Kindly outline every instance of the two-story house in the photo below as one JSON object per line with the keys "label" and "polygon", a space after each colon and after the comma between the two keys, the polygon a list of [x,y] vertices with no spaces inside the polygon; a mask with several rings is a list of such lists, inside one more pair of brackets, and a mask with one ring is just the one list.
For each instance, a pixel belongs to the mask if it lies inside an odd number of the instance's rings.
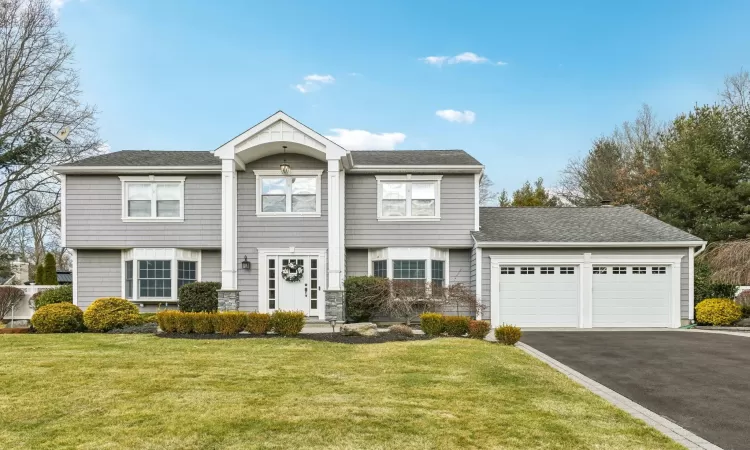
{"label": "two-story house", "polygon": [[693,259],[706,242],[629,207],[561,208],[484,208],[479,206],[479,181],[485,167],[465,151],[349,151],[280,111],[212,151],[119,151],[56,167],[62,179],[62,243],[74,253],[73,283],[75,304],[85,309],[98,296],[123,296],[148,311],[164,303],[176,303],[179,286],[195,281],[221,281],[220,308],[247,311],[302,310],[312,319],[342,318],[342,282],[347,276],[366,275],[449,284],[459,282],[469,284],[485,307],[482,316],[496,326],[504,322],[527,327],[677,327],[693,318]]}

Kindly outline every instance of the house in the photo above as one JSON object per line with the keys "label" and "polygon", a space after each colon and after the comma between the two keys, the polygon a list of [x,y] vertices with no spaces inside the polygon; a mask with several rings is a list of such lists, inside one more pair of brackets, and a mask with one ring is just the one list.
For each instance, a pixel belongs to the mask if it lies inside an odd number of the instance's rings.
{"label": "house", "polygon": [[97,297],[119,295],[148,310],[177,301],[178,287],[197,280],[221,282],[220,309],[249,311],[300,310],[319,320],[342,319],[342,283],[346,276],[371,275],[430,282],[470,284],[485,307],[481,317],[496,326],[504,322],[527,327],[677,327],[693,319],[693,258],[706,242],[629,207],[561,208],[484,208],[479,206],[479,182],[484,166],[462,150],[418,151],[349,151],[280,111],[218,147],[215,151],[119,151],[56,167],[62,179],[62,234],[65,246],[73,250],[73,282],[75,303],[84,309]]}

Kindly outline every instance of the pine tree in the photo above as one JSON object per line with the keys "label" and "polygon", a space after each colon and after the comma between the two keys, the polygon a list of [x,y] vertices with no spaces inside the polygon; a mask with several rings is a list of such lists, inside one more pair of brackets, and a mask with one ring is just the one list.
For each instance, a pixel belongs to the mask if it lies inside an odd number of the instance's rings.
{"label": "pine tree", "polygon": [[47,253],[45,257],[44,270],[44,285],[58,285],[57,277],[55,256],[51,253]]}
{"label": "pine tree", "polygon": [[43,285],[45,280],[45,277],[44,264],[40,262],[40,263],[37,264],[36,269],[35,279],[34,280],[36,285]]}

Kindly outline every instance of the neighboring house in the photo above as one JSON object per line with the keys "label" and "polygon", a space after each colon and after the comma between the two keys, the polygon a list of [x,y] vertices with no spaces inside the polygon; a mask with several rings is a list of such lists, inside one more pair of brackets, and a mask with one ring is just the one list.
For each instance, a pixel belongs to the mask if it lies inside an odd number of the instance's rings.
{"label": "neighboring house", "polygon": [[161,304],[176,303],[179,286],[196,280],[221,282],[220,308],[248,311],[301,310],[314,319],[342,318],[342,282],[346,276],[372,275],[450,284],[458,282],[470,284],[486,308],[481,315],[495,326],[505,322],[527,327],[581,327],[636,326],[677,327],[693,318],[693,256],[706,242],[628,207],[566,208],[480,208],[478,198],[483,165],[462,150],[418,151],[348,151],[280,111],[211,152],[185,151],[121,151],[54,168],[62,177],[62,244],[73,250],[73,281],[75,303],[84,309],[97,297],[120,295],[150,311]]}

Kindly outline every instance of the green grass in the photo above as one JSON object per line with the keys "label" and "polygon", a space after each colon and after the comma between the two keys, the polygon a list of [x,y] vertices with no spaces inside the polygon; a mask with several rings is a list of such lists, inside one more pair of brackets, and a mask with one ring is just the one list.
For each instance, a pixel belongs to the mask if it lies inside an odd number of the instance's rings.
{"label": "green grass", "polygon": [[449,339],[356,346],[290,339],[242,340],[173,340],[141,335],[74,334],[70,335],[0,335],[0,441],[2,448],[74,448],[97,449],[120,448],[186,449],[237,448],[607,448],[681,448],[660,433],[611,406],[547,366],[515,348],[466,339]]}

